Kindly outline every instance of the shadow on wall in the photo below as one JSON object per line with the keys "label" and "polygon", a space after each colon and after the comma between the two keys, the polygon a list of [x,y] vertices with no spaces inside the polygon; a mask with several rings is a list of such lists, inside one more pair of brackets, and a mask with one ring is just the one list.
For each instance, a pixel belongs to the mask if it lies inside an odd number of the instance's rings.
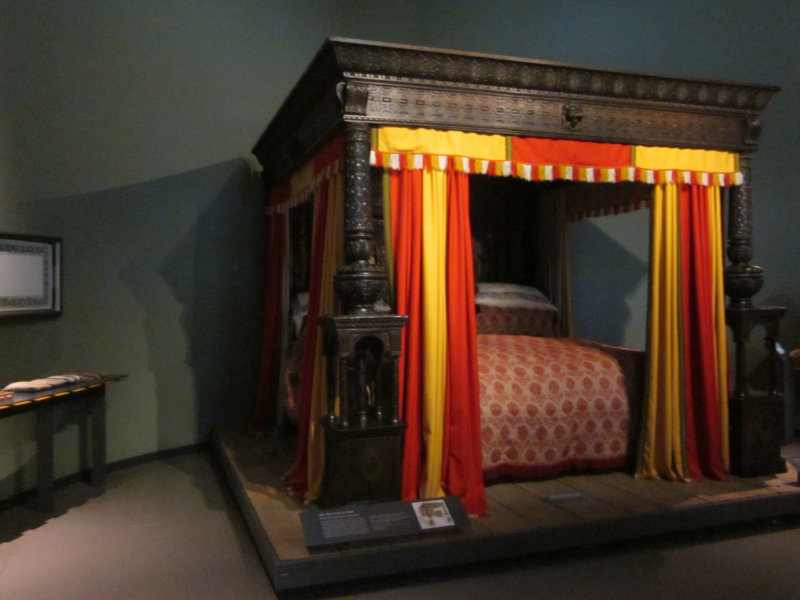
{"label": "shadow on wall", "polygon": [[262,188],[246,163],[242,161],[237,164],[220,191],[198,216],[193,228],[185,233],[159,265],[156,273],[166,282],[182,308],[180,323],[187,340],[186,361],[192,371],[197,408],[198,430],[201,439],[205,438],[212,427],[222,419],[241,421],[249,417],[258,376],[262,328],[261,318],[263,282],[264,218]]}
{"label": "shadow on wall", "polygon": [[[191,428],[198,441],[206,440],[213,425],[221,422],[242,421],[249,417],[257,379],[261,326],[262,273],[264,240],[263,198],[260,185],[245,161],[234,161],[188,175],[197,181],[180,188],[191,189],[211,177],[215,193],[199,206],[190,223],[176,231],[169,249],[152,266],[130,261],[123,265],[120,274],[142,309],[149,356],[148,366],[155,379],[158,399],[157,420],[159,447],[175,446],[173,437],[182,430],[185,437]],[[165,285],[170,294],[169,299],[153,296],[149,291]],[[194,411],[187,412],[186,401],[193,401]],[[183,380],[182,374],[189,374],[190,382]]]}
{"label": "shadow on wall", "polygon": [[[134,185],[73,197],[32,202],[26,215],[33,232],[61,237],[64,245],[63,314],[55,320],[15,328],[15,340],[27,366],[25,377],[41,376],[55,370],[87,370],[130,374],[128,380],[111,391],[108,416],[108,455],[112,461],[205,441],[214,423],[248,418],[255,389],[260,346],[264,227],[262,187],[244,159],[236,159],[178,175]],[[33,341],[49,339],[41,354]]]}
{"label": "shadow on wall", "polygon": [[646,342],[648,264],[647,227],[648,211],[638,211],[629,215],[616,215],[608,219],[645,219],[644,235],[640,243],[643,256],[637,256],[620,244],[610,235],[589,219],[572,224],[570,228],[570,259],[572,290],[573,320],[575,335],[608,343],[644,349]]}

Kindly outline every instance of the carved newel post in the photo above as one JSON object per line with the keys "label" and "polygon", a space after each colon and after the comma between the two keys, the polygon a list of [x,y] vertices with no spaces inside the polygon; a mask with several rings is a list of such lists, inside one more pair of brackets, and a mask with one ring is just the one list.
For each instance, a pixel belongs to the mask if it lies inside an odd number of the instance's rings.
{"label": "carved newel post", "polygon": [[370,192],[369,162],[370,142],[370,129],[368,124],[358,123],[346,123],[344,139],[345,163],[345,203],[344,226],[345,256],[346,264],[336,272],[335,291],[342,300],[347,314],[361,315],[374,313],[374,305],[386,289],[387,282],[384,268],[375,264],[374,232]]}
{"label": "carved newel post", "polygon": [[[752,258],[752,218],[750,172],[750,154],[741,154],[740,167],[744,177],[743,183],[732,188],[729,204],[727,254],[731,263],[726,266],[724,275],[725,291],[729,298],[726,317],[733,334],[735,357],[735,373],[734,386],[729,399],[731,473],[742,476],[761,476],[785,471],[786,467],[780,448],[784,441],[784,407],[776,345],[780,321],[786,309],[782,307],[754,307],[751,299],[763,286],[763,269],[749,263]],[[758,325],[764,327],[768,367],[767,390],[750,391],[748,384],[748,348],[751,331]],[[752,128],[755,141],[759,129],[756,123]]]}
{"label": "carved newel post", "polygon": [[726,266],[724,277],[725,290],[730,300],[730,306],[744,308],[752,306],[751,298],[760,290],[763,284],[763,268],[749,264],[752,258],[752,216],[750,170],[751,158],[750,154],[741,154],[740,159],[740,169],[743,175],[742,185],[732,187],[729,205],[727,252],[730,264]]}
{"label": "carved newel post", "polygon": [[334,288],[347,314],[320,318],[319,323],[323,333],[323,349],[327,359],[327,413],[323,420],[325,435],[325,467],[319,504],[325,507],[337,506],[356,501],[396,500],[400,498],[403,436],[405,428],[398,415],[397,384],[402,332],[407,316],[376,311],[375,305],[385,292],[387,285],[385,268],[376,261],[369,164],[370,130],[367,124],[346,122],[344,135],[345,167],[345,207],[344,222],[345,264],[335,273]]}

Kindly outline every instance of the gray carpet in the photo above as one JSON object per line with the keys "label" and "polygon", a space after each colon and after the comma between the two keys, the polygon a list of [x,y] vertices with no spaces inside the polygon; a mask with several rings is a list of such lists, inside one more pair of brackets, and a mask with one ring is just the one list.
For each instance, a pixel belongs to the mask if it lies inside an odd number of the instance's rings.
{"label": "gray carpet", "polygon": [[[14,506],[0,512],[0,597],[4,600],[137,599],[160,600],[183,599],[256,599],[276,597],[235,504],[211,455],[194,452],[110,472],[107,488],[100,493],[80,482],[57,489],[54,509],[44,513],[27,504]],[[646,599],[651,600],[681,598],[771,599],[800,598],[800,516],[795,519],[757,523],[630,544],[619,544],[541,557],[521,557],[517,560],[316,589],[295,591],[281,595],[287,598],[358,598],[391,599],[441,598]]]}

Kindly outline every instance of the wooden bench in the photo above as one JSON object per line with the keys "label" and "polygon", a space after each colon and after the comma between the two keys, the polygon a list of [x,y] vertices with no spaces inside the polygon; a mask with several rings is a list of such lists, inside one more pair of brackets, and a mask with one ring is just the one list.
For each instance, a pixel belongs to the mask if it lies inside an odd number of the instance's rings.
{"label": "wooden bench", "polygon": [[51,506],[53,501],[54,475],[53,441],[54,437],[54,407],[59,404],[77,402],[86,403],[91,421],[89,441],[91,452],[91,469],[90,480],[92,485],[101,486],[105,484],[106,476],[106,435],[105,412],[105,389],[107,384],[125,379],[128,375],[100,375],[95,378],[74,383],[69,383],[37,391],[15,392],[0,399],[0,419],[31,411],[36,412],[37,478],[37,500],[44,507]]}

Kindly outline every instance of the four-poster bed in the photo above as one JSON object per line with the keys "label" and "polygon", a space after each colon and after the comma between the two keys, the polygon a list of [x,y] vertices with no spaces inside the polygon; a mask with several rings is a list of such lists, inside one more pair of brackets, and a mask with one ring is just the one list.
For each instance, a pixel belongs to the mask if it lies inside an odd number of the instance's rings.
{"label": "four-poster bed", "polygon": [[[681,480],[779,472],[780,456],[782,401],[774,381],[766,394],[753,394],[746,385],[746,344],[751,328],[763,323],[773,346],[782,309],[754,308],[750,299],[761,286],[762,271],[751,264],[750,156],[758,144],[760,114],[777,88],[604,71],[516,59],[331,38],[325,44],[253,149],[264,169],[271,221],[262,381],[254,424],[264,429],[283,389],[295,398],[299,451],[288,483],[296,494],[327,506],[362,500],[457,495],[472,514],[486,512],[484,481],[503,476],[549,475],[571,469],[620,468],[636,454],[636,475]],[[652,212],[648,355],[570,340],[569,287],[562,261],[566,221],[583,215],[632,210],[645,202]],[[537,250],[534,267],[521,261],[501,292],[475,289],[495,276],[481,272],[485,242],[469,201],[484,177],[540,184],[531,234]],[[290,344],[289,305],[300,296],[308,301],[300,314],[291,367],[286,357]],[[572,184],[635,188],[635,193],[571,194]],[[735,381],[728,395],[726,316],[735,340]],[[522,311],[536,309],[521,321],[553,324],[552,332],[515,330]],[[523,393],[542,398],[542,386],[568,393],[558,401],[521,400]],[[599,412],[579,424],[554,417],[583,413],[595,405]],[[552,354],[530,364],[533,340]],[[723,242],[722,200],[728,199],[727,239]],[[307,272],[291,277],[290,258]],[[570,443],[543,448],[545,437]],[[296,219],[301,205],[310,217]]]}

